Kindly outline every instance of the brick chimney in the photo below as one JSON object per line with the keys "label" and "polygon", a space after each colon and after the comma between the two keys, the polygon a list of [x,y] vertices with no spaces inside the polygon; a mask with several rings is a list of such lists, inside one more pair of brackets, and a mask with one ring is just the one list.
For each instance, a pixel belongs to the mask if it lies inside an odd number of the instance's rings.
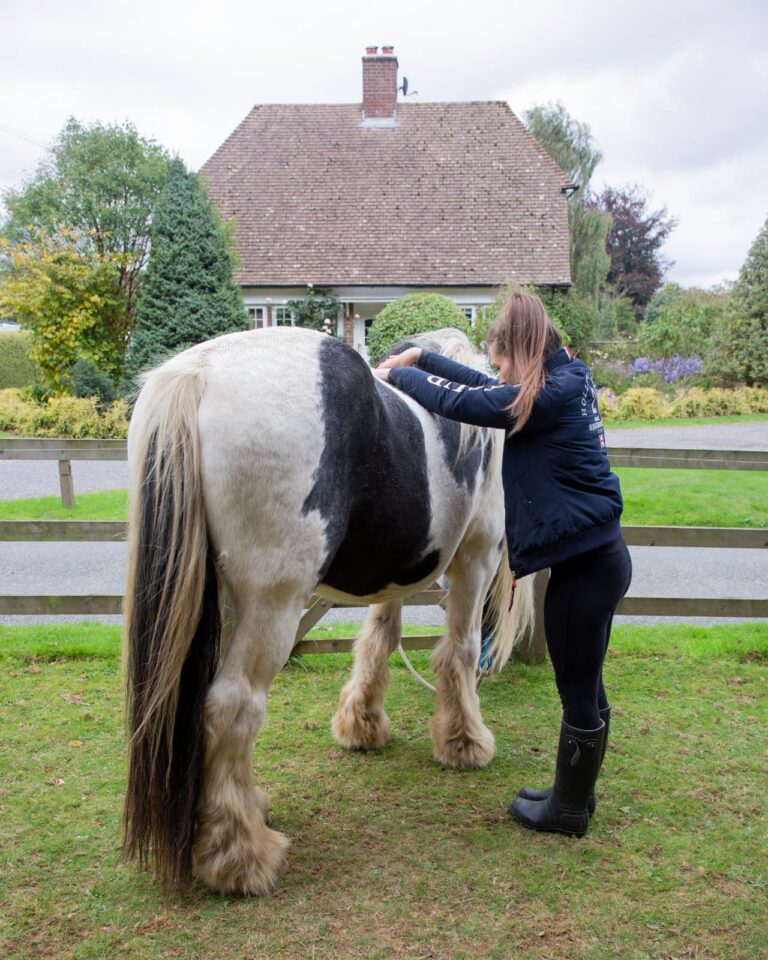
{"label": "brick chimney", "polygon": [[398,61],[394,54],[394,48],[390,46],[382,46],[382,53],[378,54],[378,47],[370,47],[366,48],[366,55],[362,58],[363,74],[362,125],[367,126],[394,126],[396,122]]}

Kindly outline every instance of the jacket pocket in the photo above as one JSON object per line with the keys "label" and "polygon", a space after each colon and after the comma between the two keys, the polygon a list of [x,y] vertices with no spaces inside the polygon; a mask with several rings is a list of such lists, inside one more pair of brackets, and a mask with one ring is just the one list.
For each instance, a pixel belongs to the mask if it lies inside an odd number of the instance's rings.
{"label": "jacket pocket", "polygon": [[530,526],[532,523],[538,526],[544,525],[547,522],[537,509],[532,499],[531,499],[516,480],[512,483],[513,503],[513,514],[516,520],[516,526]]}

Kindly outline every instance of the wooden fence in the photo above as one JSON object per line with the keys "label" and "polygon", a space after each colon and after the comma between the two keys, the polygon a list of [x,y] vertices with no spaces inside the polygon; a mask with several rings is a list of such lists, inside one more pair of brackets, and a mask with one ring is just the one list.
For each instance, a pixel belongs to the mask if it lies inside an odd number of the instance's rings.
{"label": "wooden fence", "polygon": [[[623,535],[629,546],[768,549],[768,529],[624,526]],[[679,468],[768,470],[768,451],[725,451],[612,448],[611,465]],[[36,459],[59,460],[63,496],[66,477],[68,490],[72,492],[70,460],[125,460],[127,444],[121,440],[88,440],[0,439],[0,459]],[[619,606],[617,614],[642,616],[768,618],[768,599],[717,598],[625,597]],[[126,522],[86,521],[1,521],[0,541],[120,542],[126,539]],[[0,615],[91,615],[120,614],[123,598],[118,595],[68,595],[64,596],[0,595]],[[354,604],[336,603],[314,596],[304,614],[296,636],[295,652],[350,651],[354,637],[306,641],[305,636],[331,607],[350,607]],[[524,659],[540,660],[544,655],[543,617],[541,613],[548,572],[544,571],[534,579],[539,624],[522,652]],[[440,603],[444,592],[436,585],[404,600],[408,606]],[[407,649],[424,649],[432,646],[440,634],[403,638]]]}

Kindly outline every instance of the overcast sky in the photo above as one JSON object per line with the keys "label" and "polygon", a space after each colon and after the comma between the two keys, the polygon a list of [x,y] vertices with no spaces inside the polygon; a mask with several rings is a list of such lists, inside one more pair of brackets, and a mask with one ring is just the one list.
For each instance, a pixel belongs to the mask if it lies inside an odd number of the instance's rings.
{"label": "overcast sky", "polygon": [[735,276],[768,213],[768,0],[466,0],[331,0],[327,2],[212,0],[134,0],[119,5],[97,0],[0,0],[0,189],[17,186],[31,173],[70,114],[82,121],[133,122],[141,133],[177,153],[197,170],[256,103],[352,103],[361,100],[361,59],[366,45],[394,45],[400,68],[420,101],[505,100],[520,118],[531,105],[561,100],[573,117],[588,123],[604,158],[593,179],[593,186],[640,184],[649,192],[653,209],[663,206],[680,221],[663,251],[675,264],[667,277],[685,285],[709,286]]}

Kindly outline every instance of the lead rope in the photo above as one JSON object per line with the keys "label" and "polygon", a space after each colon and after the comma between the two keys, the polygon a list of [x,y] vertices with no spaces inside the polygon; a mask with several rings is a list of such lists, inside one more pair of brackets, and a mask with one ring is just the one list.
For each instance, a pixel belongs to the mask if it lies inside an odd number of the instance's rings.
{"label": "lead rope", "polygon": [[[422,677],[414,667],[406,654],[402,644],[402,639],[398,644],[398,651],[403,662],[408,670],[414,678],[431,692],[436,693],[436,688],[430,683]],[[478,665],[476,672],[476,689],[479,689],[485,677],[489,676],[491,671]]]}

